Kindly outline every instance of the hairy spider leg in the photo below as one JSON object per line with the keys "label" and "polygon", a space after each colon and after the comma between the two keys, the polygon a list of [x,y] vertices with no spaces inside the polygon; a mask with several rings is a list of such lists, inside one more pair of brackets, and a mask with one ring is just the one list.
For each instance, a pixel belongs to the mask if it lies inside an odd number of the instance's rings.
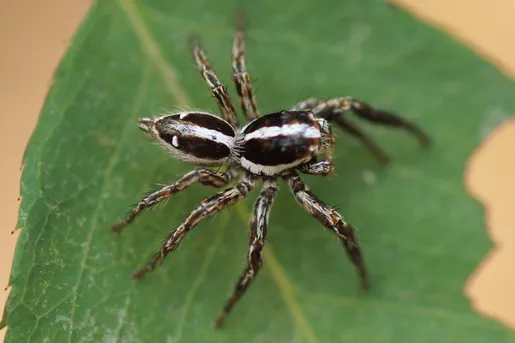
{"label": "hairy spider leg", "polygon": [[269,219],[270,210],[274,201],[277,189],[277,179],[274,178],[264,181],[262,189],[254,205],[253,214],[250,225],[249,242],[250,246],[248,256],[248,265],[241,276],[236,285],[233,294],[226,304],[221,315],[217,319],[214,323],[215,328],[220,327],[225,319],[239,300],[251,285],[262,265],[262,250],[265,242]]}
{"label": "hairy spider leg", "polygon": [[349,97],[342,97],[329,100],[325,102],[314,98],[310,98],[301,102],[294,106],[294,109],[311,109],[316,116],[323,118],[331,122],[334,122],[360,141],[374,156],[381,164],[386,165],[389,161],[388,155],[357,126],[353,124],[340,115],[346,112],[351,111],[359,117],[376,124],[404,129],[415,136],[423,147],[429,147],[431,143],[430,139],[426,133],[416,125],[401,117],[391,112],[380,109],[375,109],[371,106],[359,100]]}
{"label": "hairy spider leg", "polygon": [[178,181],[166,186],[159,190],[154,192],[140,200],[136,206],[131,211],[124,220],[111,226],[111,230],[115,232],[119,232],[130,223],[144,210],[152,207],[162,201],[170,198],[179,192],[184,190],[193,184],[197,183],[216,188],[220,188],[227,185],[229,183],[239,174],[236,168],[229,168],[225,173],[221,174],[212,171],[208,169],[200,168],[191,171],[182,176]]}
{"label": "hairy spider leg", "polygon": [[323,102],[322,100],[315,98],[308,98],[296,104],[296,105],[291,109],[295,111],[300,111],[311,110],[319,104]]}
{"label": "hairy spider leg", "polygon": [[157,252],[150,262],[144,267],[133,274],[133,278],[142,278],[150,271],[154,269],[158,263],[162,261],[169,253],[174,251],[182,241],[187,233],[197,225],[201,220],[226,208],[236,203],[247,195],[255,186],[255,179],[248,175],[234,186],[209,197],[203,201],[188,215],[178,227],[169,234],[159,252]]}
{"label": "hairy spider leg", "polygon": [[334,232],[346,250],[347,254],[357,270],[360,280],[362,289],[366,290],[370,287],[364,261],[358,244],[353,233],[353,227],[348,223],[344,221],[340,215],[334,209],[327,205],[315,196],[308,188],[295,171],[293,171],[288,174],[283,176],[283,178],[290,188],[296,199],[304,209],[331,231]]}
{"label": "hairy spider leg", "polygon": [[322,160],[324,161],[321,161],[310,163],[305,164],[299,167],[299,169],[302,173],[314,175],[320,175],[324,176],[328,175],[332,173],[334,169],[333,163],[326,160]]}
{"label": "hairy spider leg", "polygon": [[252,84],[249,74],[246,69],[244,52],[245,46],[244,16],[242,11],[238,11],[236,14],[236,30],[233,42],[232,56],[233,78],[240,101],[242,109],[249,122],[259,117],[259,112],[253,91]]}
{"label": "hairy spider leg", "polygon": [[203,49],[198,39],[194,35],[189,38],[194,59],[203,78],[208,85],[212,94],[216,101],[223,115],[224,119],[228,121],[234,128],[238,128],[239,125],[235,109],[232,101],[224,84],[220,81],[211,67]]}

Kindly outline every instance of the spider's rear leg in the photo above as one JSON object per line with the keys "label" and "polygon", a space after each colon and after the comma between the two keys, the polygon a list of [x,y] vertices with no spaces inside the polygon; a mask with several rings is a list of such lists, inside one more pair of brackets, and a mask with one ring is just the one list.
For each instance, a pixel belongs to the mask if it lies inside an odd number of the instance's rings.
{"label": "spider's rear leg", "polygon": [[169,234],[162,247],[159,251],[146,266],[133,274],[133,278],[142,278],[148,272],[154,269],[158,263],[164,259],[169,253],[174,251],[184,238],[187,233],[192,229],[203,219],[222,210],[234,204],[245,197],[255,187],[255,183],[254,179],[247,177],[233,187],[229,188],[214,195],[204,200],[190,213],[178,227]]}
{"label": "spider's rear leg", "polygon": [[120,232],[124,227],[130,223],[144,210],[152,207],[162,201],[170,198],[177,193],[185,189],[195,183],[199,183],[216,188],[220,188],[226,185],[236,177],[238,173],[236,169],[228,169],[224,174],[219,174],[208,169],[202,169],[196,169],[187,173],[178,180],[177,181],[158,190],[140,200],[138,204],[134,207],[124,220],[111,226],[111,230],[115,232]]}
{"label": "spider's rear leg", "polygon": [[270,210],[276,195],[277,187],[277,179],[272,179],[264,182],[263,188],[255,203],[253,215],[250,225],[250,232],[249,239],[250,247],[248,255],[248,265],[237,283],[232,296],[227,302],[222,313],[217,319],[214,324],[215,327],[220,327],[227,316],[241,297],[247,290],[254,280],[262,264],[262,250],[266,237]]}
{"label": "spider's rear leg", "polygon": [[196,37],[192,36],[190,39],[191,48],[196,63],[203,78],[209,86],[210,90],[218,105],[223,115],[224,119],[228,121],[233,127],[238,128],[238,121],[233,103],[224,84],[220,81],[211,67],[203,49],[200,43]]}
{"label": "spider's rear leg", "polygon": [[251,121],[259,117],[259,111],[256,102],[252,87],[252,82],[246,68],[244,51],[245,47],[245,43],[244,20],[242,11],[238,11],[236,14],[236,30],[233,42],[232,56],[233,78],[240,101],[242,109],[248,120]]}
{"label": "spider's rear leg", "polygon": [[353,227],[342,219],[342,217],[332,208],[327,205],[315,196],[307,187],[296,172],[292,172],[282,178],[284,179],[300,204],[306,210],[315,218],[321,222],[326,228],[335,233],[344,247],[350,259],[356,268],[360,279],[362,289],[369,289],[369,283],[364,261],[358,244],[353,233]]}

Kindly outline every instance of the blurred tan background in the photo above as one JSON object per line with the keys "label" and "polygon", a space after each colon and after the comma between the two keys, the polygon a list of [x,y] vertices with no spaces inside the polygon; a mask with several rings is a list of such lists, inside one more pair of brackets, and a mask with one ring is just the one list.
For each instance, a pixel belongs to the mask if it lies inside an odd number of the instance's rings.
{"label": "blurred tan background", "polygon": [[[0,156],[3,161],[0,171],[0,203],[2,210],[0,221],[0,293],[0,308],[1,310],[9,292],[2,290],[7,284],[17,234],[11,234],[16,222],[18,207],[20,165],[25,146],[34,127],[55,68],[66,49],[70,38],[89,6],[90,0],[35,0],[5,1],[0,2],[0,42],[3,47],[0,57],[0,105],[2,109],[0,131]],[[472,195],[484,203],[488,212],[485,219],[492,237],[498,248],[487,256],[464,287],[464,291],[471,299],[473,306],[481,313],[494,317],[515,328],[515,299],[510,291],[515,289],[515,275],[512,271],[515,260],[515,229],[515,213],[501,204],[514,204],[515,199],[509,199],[508,194],[515,194],[515,190],[508,192],[506,183],[492,188],[491,179],[510,178],[515,181],[515,159],[494,170],[488,169],[491,160],[500,161],[505,156],[514,156],[504,149],[515,146],[515,122],[496,131],[471,158],[468,173],[463,178]],[[515,11],[515,0],[394,0],[398,4],[408,8],[423,20],[447,30],[465,44],[470,46],[510,75],[515,76],[515,23],[512,18]],[[5,334],[0,332],[0,342]]]}

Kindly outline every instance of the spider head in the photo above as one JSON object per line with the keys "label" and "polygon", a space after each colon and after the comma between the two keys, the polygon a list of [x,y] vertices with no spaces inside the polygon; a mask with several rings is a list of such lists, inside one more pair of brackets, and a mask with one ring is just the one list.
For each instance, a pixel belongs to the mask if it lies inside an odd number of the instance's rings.
{"label": "spider head", "polygon": [[222,119],[212,114],[199,112],[183,112],[152,119],[150,118],[140,118],[137,125],[144,131],[148,133],[164,148],[173,156],[178,159],[192,164],[217,166],[225,164],[233,153],[234,147],[235,132],[232,126]]}

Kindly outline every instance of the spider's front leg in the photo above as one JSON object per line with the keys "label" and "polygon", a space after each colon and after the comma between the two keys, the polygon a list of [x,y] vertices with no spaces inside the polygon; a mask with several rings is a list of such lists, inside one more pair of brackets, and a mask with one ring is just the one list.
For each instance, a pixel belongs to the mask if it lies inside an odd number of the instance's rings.
{"label": "spider's front leg", "polygon": [[313,157],[308,163],[302,165],[298,168],[302,173],[315,175],[319,175],[326,176],[333,173],[335,169],[333,160],[334,138],[331,127],[327,120],[323,119],[318,119],[322,136],[322,148],[325,155],[325,159],[321,161],[318,161],[317,157]]}
{"label": "spider's front leg", "polygon": [[191,47],[194,58],[200,72],[203,78],[208,85],[212,94],[216,101],[223,115],[224,119],[228,121],[234,128],[238,128],[238,121],[233,103],[224,84],[220,81],[211,67],[203,49],[200,43],[196,37],[192,36],[190,40]]}
{"label": "spider's front leg", "polygon": [[315,98],[310,98],[295,105],[292,109],[299,110],[311,109],[316,116],[323,118],[340,126],[347,132],[362,142],[365,146],[374,156],[378,161],[384,165],[388,164],[389,158],[378,145],[368,138],[364,132],[357,126],[348,121],[342,114],[351,111],[359,117],[376,124],[403,129],[414,135],[423,147],[429,147],[431,143],[430,139],[426,133],[419,127],[405,119],[391,112],[380,109],[376,109],[369,105],[359,100],[349,97],[339,97],[324,102]]}
{"label": "spider's front leg", "polygon": [[356,268],[361,282],[362,289],[368,289],[369,283],[364,261],[358,244],[354,236],[353,227],[348,223],[344,221],[340,215],[332,208],[316,197],[307,187],[296,172],[292,172],[282,177],[290,188],[296,199],[304,209],[308,211],[311,215],[322,223],[326,228],[335,233],[345,249],[350,259]]}
{"label": "spider's front leg", "polygon": [[208,169],[202,169],[196,169],[187,173],[175,182],[162,188],[143,198],[138,203],[126,217],[124,220],[111,226],[111,230],[115,232],[119,232],[130,223],[144,210],[152,207],[162,201],[170,198],[177,193],[185,189],[195,183],[199,183],[216,188],[220,188],[226,185],[234,179],[238,175],[238,171],[233,168],[228,169],[225,173],[219,174]]}
{"label": "spider's front leg", "polygon": [[313,160],[313,161],[303,165],[299,167],[299,169],[302,173],[314,175],[319,175],[326,176],[333,173],[334,171],[334,164],[332,161],[324,160],[320,161],[316,161],[316,159]]}
{"label": "spider's front leg", "polygon": [[226,208],[234,204],[245,197],[255,186],[255,181],[252,177],[247,177],[234,186],[218,193],[204,200],[190,213],[178,227],[169,234],[162,247],[159,251],[146,266],[133,274],[133,278],[142,278],[148,272],[154,269],[158,263],[164,259],[169,253],[174,251],[182,241],[187,233],[197,225],[201,220]]}
{"label": "spider's front leg", "polygon": [[232,56],[233,78],[243,111],[248,120],[251,121],[259,117],[259,111],[256,102],[252,87],[252,83],[249,74],[246,69],[244,52],[245,48],[245,41],[243,12],[239,11],[236,15],[236,31],[233,42]]}
{"label": "spider's front leg", "polygon": [[277,179],[271,179],[265,181],[259,196],[255,202],[253,215],[250,225],[250,232],[249,239],[250,247],[248,255],[248,265],[237,283],[232,296],[227,302],[221,314],[214,323],[215,327],[220,327],[227,316],[241,297],[247,290],[254,280],[262,264],[262,251],[266,237],[269,219],[270,210],[274,201],[277,189]]}

